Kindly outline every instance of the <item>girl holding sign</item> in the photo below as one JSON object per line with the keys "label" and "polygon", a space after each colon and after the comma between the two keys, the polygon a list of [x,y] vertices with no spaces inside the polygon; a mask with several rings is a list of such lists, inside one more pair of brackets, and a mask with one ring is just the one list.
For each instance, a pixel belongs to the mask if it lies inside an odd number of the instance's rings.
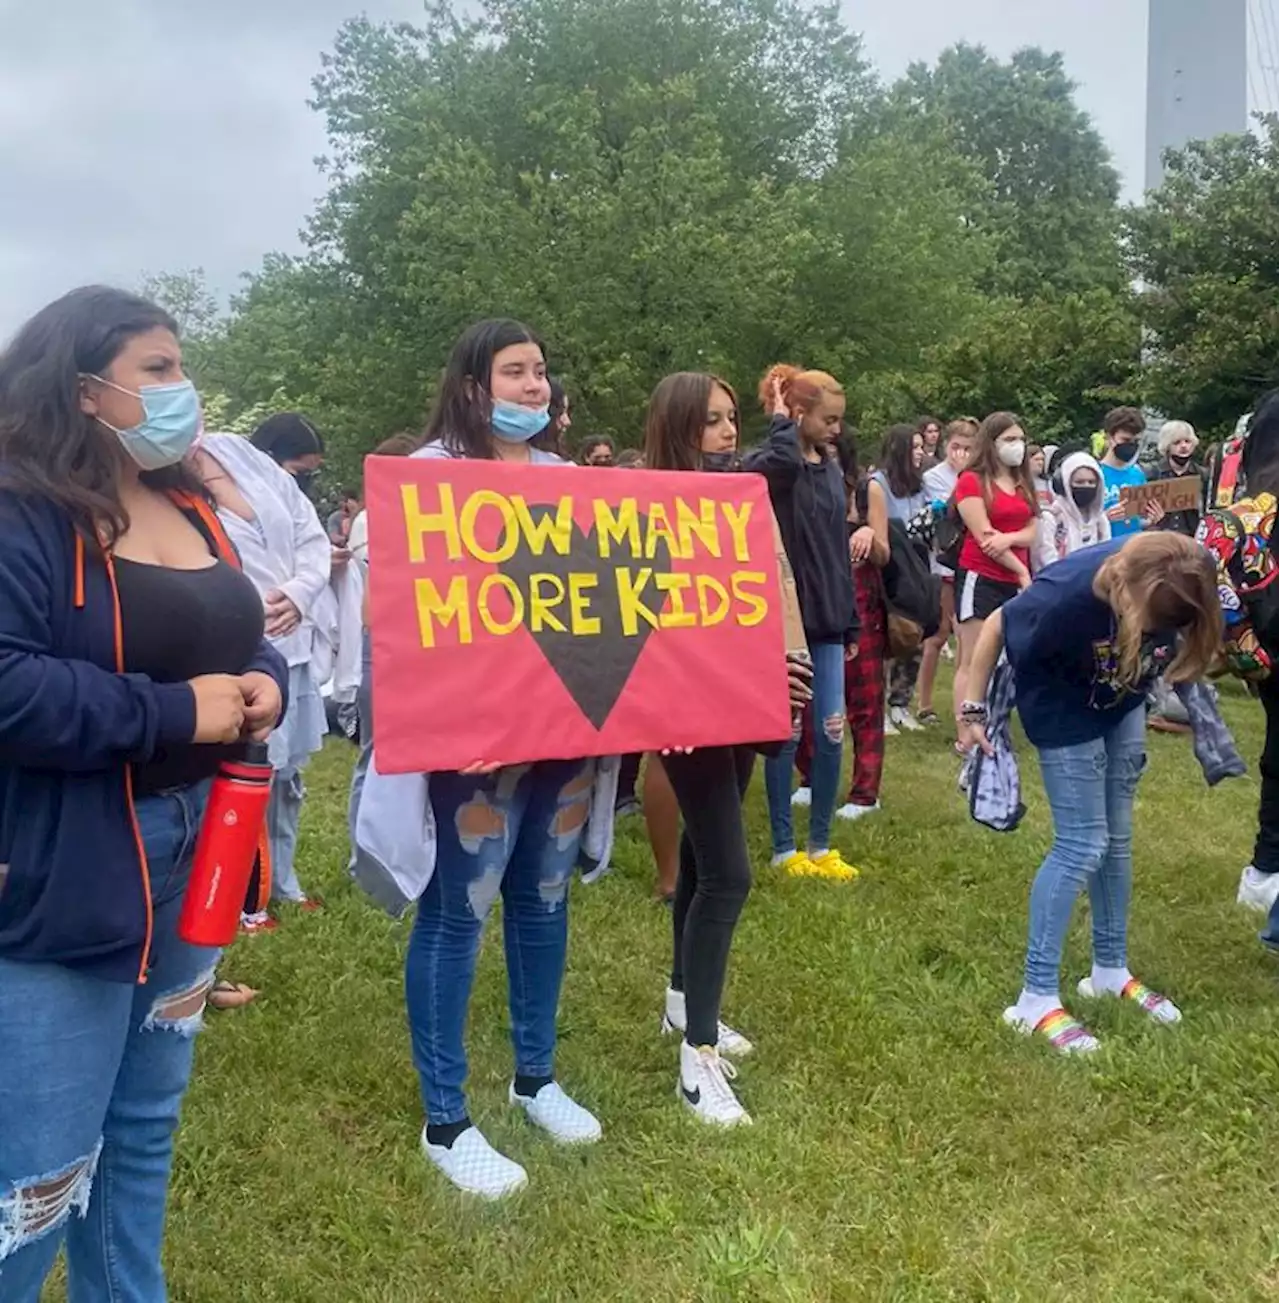
{"label": "girl holding sign", "polygon": [[[568,1096],[554,1078],[557,1012],[567,950],[567,893],[592,803],[595,761],[554,761],[498,769],[479,756],[466,770],[431,773],[428,792],[436,829],[435,870],[420,899],[406,960],[406,996],[413,1050],[427,1120],[421,1141],[427,1158],[458,1188],[488,1198],[501,1198],[527,1183],[526,1170],[494,1149],[470,1119],[463,1089],[468,1070],[463,1038],[482,931],[491,906],[501,894],[515,1070],[507,1097],[558,1143],[591,1143],[602,1135],[598,1119]],[[456,457],[522,463],[557,463],[549,414],[551,394],[542,345],[527,327],[510,320],[488,320],[468,328],[453,349],[418,458]]]}
{"label": "girl holding sign", "polygon": [[[746,1056],[753,1047],[745,1037],[718,1019],[732,937],[752,881],[741,804],[754,765],[755,747],[721,746],[668,752],[662,761],[684,818],[676,893],[673,905],[673,961],[663,1020],[664,1031],[682,1033],[678,1094],[702,1121],[725,1126],[751,1123],[730,1084],[737,1073],[728,1058]],[[651,397],[645,428],[645,464],[649,470],[737,470],[738,406],[735,392],[722,380],[703,373],[680,373],[664,378]],[[792,677],[793,705],[803,705],[809,698],[807,667],[795,666]]]}
{"label": "girl holding sign", "polygon": [[782,538],[795,578],[813,672],[813,715],[814,753],[811,783],[811,817],[807,851],[799,853],[792,828],[791,778],[798,738],[791,739],[764,767],[775,864],[790,874],[848,881],[858,874],[830,845],[829,834],[838,798],[845,718],[844,662],[857,654],[858,622],[846,531],[847,502],[843,474],[830,449],[842,426],[846,401],[840,384],[827,373],[775,364],[760,383],[760,396],[772,418],[768,441],[745,459],[744,468],[765,475]]}

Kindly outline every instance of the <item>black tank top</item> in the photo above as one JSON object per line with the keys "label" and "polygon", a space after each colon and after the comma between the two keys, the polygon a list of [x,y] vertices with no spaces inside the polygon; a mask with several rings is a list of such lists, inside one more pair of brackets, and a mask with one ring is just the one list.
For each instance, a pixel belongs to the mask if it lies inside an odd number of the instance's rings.
{"label": "black tank top", "polygon": [[[208,673],[241,674],[256,653],[264,632],[264,605],[250,579],[222,560],[198,570],[178,569],[115,558],[121,613],[125,670],[164,683],[181,682]],[[239,746],[185,745],[161,747],[150,761],[135,769],[134,788],[138,796],[188,786],[213,775],[222,759],[238,753]]]}

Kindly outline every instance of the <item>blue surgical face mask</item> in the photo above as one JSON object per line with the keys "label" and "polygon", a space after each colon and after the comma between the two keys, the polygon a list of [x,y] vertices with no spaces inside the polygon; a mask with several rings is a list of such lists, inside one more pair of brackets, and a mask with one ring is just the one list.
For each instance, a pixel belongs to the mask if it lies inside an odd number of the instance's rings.
{"label": "blue surgical face mask", "polygon": [[98,421],[117,435],[129,456],[144,470],[156,470],[179,463],[192,447],[201,431],[201,415],[198,393],[190,379],[170,384],[142,386],[139,391],[131,391],[93,374],[92,379],[119,391],[138,398],[143,405],[144,419],[138,426],[119,430],[98,416]]}
{"label": "blue surgical face mask", "polygon": [[549,422],[549,405],[533,408],[498,399],[492,399],[491,428],[494,436],[506,442],[515,443],[526,443],[546,428]]}

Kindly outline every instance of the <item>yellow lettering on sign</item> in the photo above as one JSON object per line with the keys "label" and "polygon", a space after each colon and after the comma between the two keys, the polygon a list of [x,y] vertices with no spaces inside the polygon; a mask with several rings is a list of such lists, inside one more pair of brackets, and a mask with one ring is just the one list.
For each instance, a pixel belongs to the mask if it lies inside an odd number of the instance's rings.
{"label": "yellow lettering on sign", "polygon": [[665,506],[660,503],[651,503],[648,512],[644,556],[652,561],[657,555],[658,540],[665,540],[669,557],[674,558],[680,556],[675,535],[669,522]]}
{"label": "yellow lettering on sign", "polygon": [[762,594],[750,591],[749,586],[764,586],[767,577],[763,572],[753,571],[734,571],[730,578],[731,589],[735,598],[750,609],[736,613],[736,622],[743,627],[752,627],[762,622],[768,613],[768,602]]}
{"label": "yellow lettering on sign", "polygon": [[529,548],[533,555],[541,557],[548,543],[554,551],[562,555],[569,555],[571,543],[573,499],[569,496],[561,496],[554,514],[546,512],[538,520],[534,520],[522,495],[512,495],[511,502],[515,516]]}
{"label": "yellow lettering on sign", "polygon": [[[490,563],[500,563],[510,559],[514,554],[521,539],[511,504],[505,496],[492,490],[482,489],[472,493],[463,505],[459,518],[459,525],[464,545],[472,557]],[[502,519],[503,527],[497,548],[487,548],[480,541],[476,534],[477,516],[487,506],[498,511]]]}
{"label": "yellow lettering on sign", "polygon": [[652,569],[644,566],[633,576],[626,567],[618,567],[615,571],[623,636],[634,636],[638,631],[640,619],[644,619],[653,629],[659,626],[659,616],[642,603],[640,597],[652,577]]}
{"label": "yellow lettering on sign", "polygon": [[[524,598],[518,585],[508,576],[500,573],[487,575],[480,584],[476,600],[477,612],[482,624],[489,633],[499,636],[505,636],[515,631],[524,620],[525,608]],[[506,593],[511,606],[511,615],[503,621],[492,612],[490,605],[491,596],[496,588]]]}
{"label": "yellow lettering on sign", "polygon": [[751,513],[753,504],[749,502],[738,505],[727,502],[721,502],[721,507],[732,536],[734,557],[738,562],[747,562],[750,558],[747,540],[747,526]]}
{"label": "yellow lettering on sign", "polygon": [[415,581],[415,595],[422,646],[427,649],[435,646],[435,622],[443,626],[456,621],[459,643],[465,645],[472,642],[472,627],[468,599],[467,577],[459,575],[451,580],[446,597],[442,598],[434,581],[428,578],[420,578]]}
{"label": "yellow lettering on sign", "polygon": [[607,559],[611,554],[611,545],[620,547],[625,543],[625,551],[632,557],[638,559],[641,555],[641,542],[636,498],[624,498],[619,504],[616,512],[607,502],[596,500],[593,504],[595,525],[600,556]]}
{"label": "yellow lettering on sign", "polygon": [[601,622],[599,618],[589,614],[590,591],[598,586],[598,576],[590,573],[575,573],[570,574],[568,579],[570,614],[570,626],[574,635],[595,635],[601,633]]}
{"label": "yellow lettering on sign", "polygon": [[670,598],[670,610],[664,608],[660,616],[660,625],[664,628],[697,627],[697,617],[696,613],[686,609],[684,602],[685,593],[693,587],[693,576],[683,573],[658,574],[655,579],[655,586]]}
{"label": "yellow lettering on sign", "polygon": [[[531,632],[538,633],[547,627],[557,632],[566,632],[566,627],[558,617],[552,613],[552,608],[564,601],[566,594],[565,582],[558,576],[552,573],[535,573],[530,576],[529,613],[529,627]],[[550,587],[550,595],[543,593],[544,586]]]}
{"label": "yellow lettering on sign", "polygon": [[452,488],[448,483],[439,485],[440,511],[432,513],[422,511],[417,485],[405,484],[400,487],[406,530],[409,557],[412,562],[421,564],[425,559],[424,535],[436,532],[444,535],[447,556],[452,560],[460,560],[462,553]]}
{"label": "yellow lettering on sign", "polygon": [[[696,579],[696,587],[702,627],[711,627],[722,622],[727,614],[730,606],[730,598],[728,590],[714,577],[706,575],[698,575]],[[718,604],[714,609],[709,605],[708,596],[713,596]]]}
{"label": "yellow lettering on sign", "polygon": [[710,556],[717,558],[721,556],[720,538],[716,515],[716,502],[711,499],[699,499],[697,513],[683,499],[677,498],[675,502],[676,516],[676,527],[682,556],[689,560],[694,554],[692,538],[696,537]]}

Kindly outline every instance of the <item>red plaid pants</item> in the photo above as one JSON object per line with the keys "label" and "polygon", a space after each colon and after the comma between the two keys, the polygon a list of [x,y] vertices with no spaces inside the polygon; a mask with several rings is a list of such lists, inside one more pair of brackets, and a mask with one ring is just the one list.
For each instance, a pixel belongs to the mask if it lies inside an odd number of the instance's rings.
{"label": "red plaid pants", "polygon": [[[852,739],[854,760],[849,802],[870,806],[878,801],[884,758],[884,738],[886,619],[883,589],[879,569],[868,564],[854,568],[855,591],[861,628],[857,639],[858,655],[845,663],[845,689],[846,711]],[[804,783],[808,785],[813,751],[811,709],[807,707],[795,761]]]}

